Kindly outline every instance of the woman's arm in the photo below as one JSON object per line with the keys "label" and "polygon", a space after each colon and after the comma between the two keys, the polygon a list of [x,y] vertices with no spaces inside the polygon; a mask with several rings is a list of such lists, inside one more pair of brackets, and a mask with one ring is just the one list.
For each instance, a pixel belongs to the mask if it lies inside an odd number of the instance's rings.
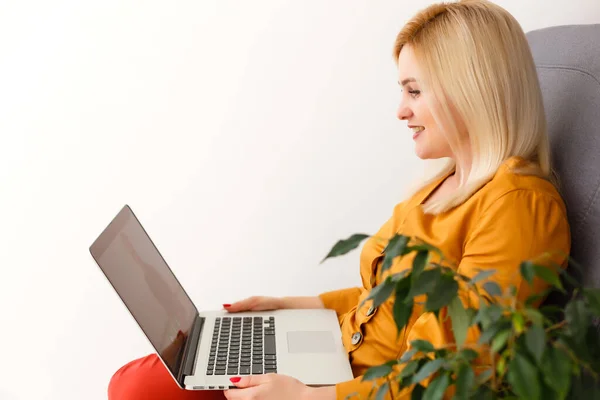
{"label": "woman's arm", "polygon": [[318,296],[324,307],[325,308],[335,310],[338,316],[344,314],[357,305],[362,289],[358,287],[350,288],[323,293]]}
{"label": "woman's arm", "polygon": [[302,296],[300,297],[283,297],[279,299],[280,303],[280,307],[278,308],[285,309],[321,309],[325,308],[324,304],[318,296]]}

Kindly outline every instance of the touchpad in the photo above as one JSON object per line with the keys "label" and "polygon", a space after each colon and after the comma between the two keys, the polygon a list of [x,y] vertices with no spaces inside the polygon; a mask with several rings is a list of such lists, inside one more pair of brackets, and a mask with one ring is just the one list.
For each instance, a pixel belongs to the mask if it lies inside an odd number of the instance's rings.
{"label": "touchpad", "polygon": [[292,331],[287,333],[288,349],[289,353],[334,353],[336,349],[332,332],[328,331]]}

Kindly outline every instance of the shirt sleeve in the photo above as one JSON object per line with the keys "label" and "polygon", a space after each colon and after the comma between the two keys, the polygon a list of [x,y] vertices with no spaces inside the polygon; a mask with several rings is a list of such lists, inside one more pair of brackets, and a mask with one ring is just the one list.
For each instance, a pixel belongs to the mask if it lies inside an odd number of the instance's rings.
{"label": "shirt sleeve", "polygon": [[323,303],[326,309],[330,309],[335,310],[338,316],[342,315],[358,304],[358,301],[361,291],[360,287],[354,287],[352,288],[342,289],[323,293],[319,295],[319,297]]}

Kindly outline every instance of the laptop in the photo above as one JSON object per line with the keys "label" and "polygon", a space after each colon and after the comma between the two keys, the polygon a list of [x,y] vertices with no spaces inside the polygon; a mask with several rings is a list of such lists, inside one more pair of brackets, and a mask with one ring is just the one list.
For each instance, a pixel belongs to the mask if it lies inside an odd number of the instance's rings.
{"label": "laptop", "polygon": [[[272,373],[289,375],[310,386],[326,386],[353,379],[348,356],[342,344],[340,326],[334,310],[281,310],[254,312],[228,313],[224,310],[200,311],[192,301],[129,206],[125,205],[89,248],[92,256],[139,326],[178,385],[189,390],[222,390],[234,387],[228,379],[232,376],[257,375]],[[213,279],[219,272],[208,268],[198,272],[198,279],[204,279],[218,286],[222,280]]]}

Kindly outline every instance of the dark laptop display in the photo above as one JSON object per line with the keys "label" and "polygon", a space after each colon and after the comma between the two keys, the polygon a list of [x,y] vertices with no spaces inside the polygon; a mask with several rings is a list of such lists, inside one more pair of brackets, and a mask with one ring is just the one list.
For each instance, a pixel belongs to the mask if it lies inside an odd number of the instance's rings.
{"label": "dark laptop display", "polygon": [[193,327],[196,322],[198,311],[129,207],[125,206],[90,247],[90,252],[105,275],[150,341],[176,379],[182,375],[182,358]]}

